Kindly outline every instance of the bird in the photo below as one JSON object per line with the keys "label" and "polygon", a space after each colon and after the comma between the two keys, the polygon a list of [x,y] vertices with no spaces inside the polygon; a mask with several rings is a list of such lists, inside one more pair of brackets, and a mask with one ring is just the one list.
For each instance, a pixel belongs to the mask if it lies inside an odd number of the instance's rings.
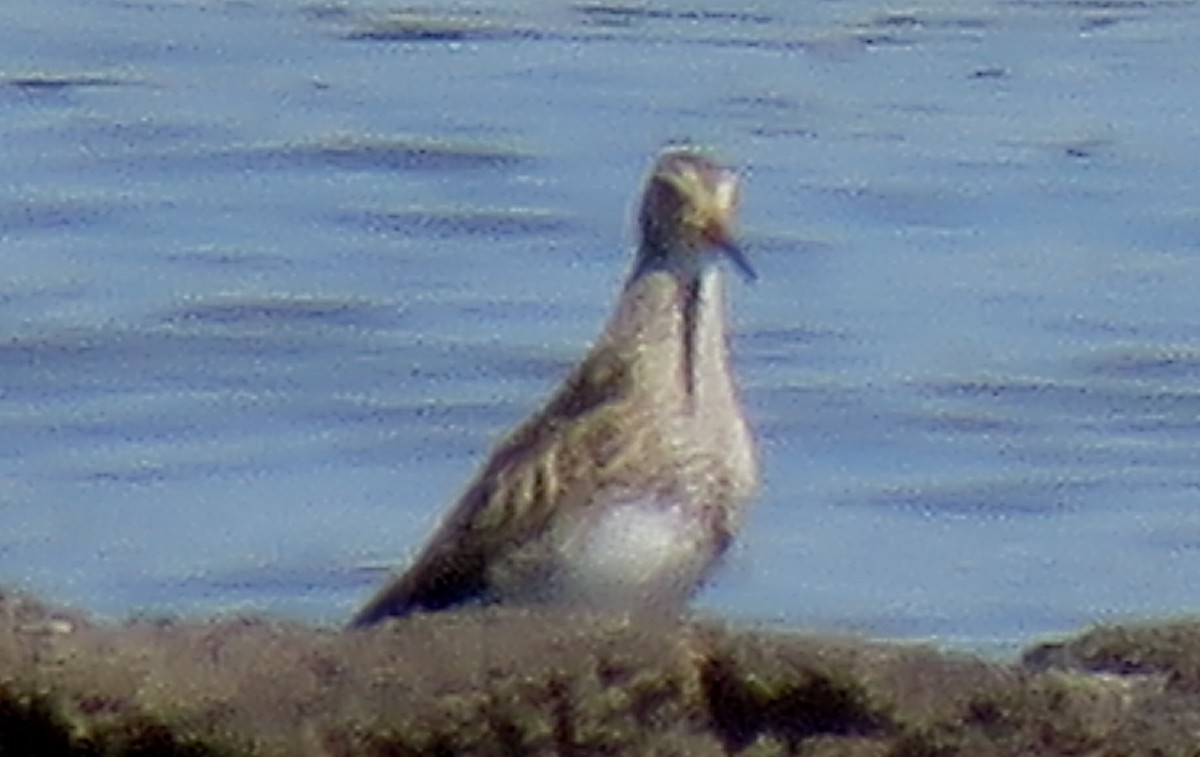
{"label": "bird", "polygon": [[740,196],[740,177],[705,148],[667,145],[654,160],[642,187],[635,255],[613,313],[588,352],[539,410],[501,440],[406,570],[383,587],[353,616],[350,627],[364,627],[417,612],[432,612],[468,604],[553,605],[600,611],[678,613],[706,581],[737,533],[760,480],[758,451],[731,368],[723,261],[728,261],[750,282],[757,276],[732,232]]}

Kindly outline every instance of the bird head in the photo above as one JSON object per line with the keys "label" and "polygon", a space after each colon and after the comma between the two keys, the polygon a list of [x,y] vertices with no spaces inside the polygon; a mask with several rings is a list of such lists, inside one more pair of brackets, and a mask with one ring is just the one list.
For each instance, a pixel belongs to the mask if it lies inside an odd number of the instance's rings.
{"label": "bird head", "polygon": [[644,253],[655,257],[657,263],[690,269],[697,267],[702,259],[716,251],[728,257],[747,279],[754,279],[756,274],[743,253],[733,240],[733,229],[740,191],[738,176],[734,171],[717,163],[710,155],[690,147],[669,147],[658,156],[646,182],[639,214],[639,225]]}

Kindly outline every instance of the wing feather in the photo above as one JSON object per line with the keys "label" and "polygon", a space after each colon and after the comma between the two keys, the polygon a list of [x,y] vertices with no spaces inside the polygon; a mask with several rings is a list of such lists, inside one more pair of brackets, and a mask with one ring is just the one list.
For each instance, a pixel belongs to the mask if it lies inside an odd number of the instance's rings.
{"label": "wing feather", "polygon": [[621,448],[641,435],[629,433],[627,411],[630,383],[629,362],[614,351],[598,348],[577,368],[543,410],[514,430],[495,450],[411,566],[376,595],[354,618],[351,625],[363,626],[416,610],[435,610],[486,596],[488,589],[488,567],[501,554],[536,537],[567,498],[593,489],[596,478],[631,453]]}

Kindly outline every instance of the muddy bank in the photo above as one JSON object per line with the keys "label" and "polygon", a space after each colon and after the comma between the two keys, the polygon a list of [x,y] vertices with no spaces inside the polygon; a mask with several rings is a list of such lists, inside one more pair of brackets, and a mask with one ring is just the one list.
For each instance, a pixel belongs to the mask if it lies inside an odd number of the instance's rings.
{"label": "muddy bank", "polygon": [[985,755],[1194,755],[1200,740],[1200,620],[1095,630],[1062,642],[1038,646],[1013,663],[986,662],[929,648],[845,638],[739,629],[710,621],[621,620],[542,612],[481,610],[419,617],[360,633],[263,620],[102,623],[13,594],[0,594],[0,754],[173,754],[194,755],[374,754]]}

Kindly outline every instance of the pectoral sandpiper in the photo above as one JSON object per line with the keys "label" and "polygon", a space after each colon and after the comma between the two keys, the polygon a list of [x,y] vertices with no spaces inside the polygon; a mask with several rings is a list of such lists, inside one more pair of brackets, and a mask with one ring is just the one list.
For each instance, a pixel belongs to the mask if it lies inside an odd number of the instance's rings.
{"label": "pectoral sandpiper", "polygon": [[513,431],[498,446],[407,571],[383,588],[351,621],[357,627],[418,611],[432,611],[467,602],[556,603],[610,610],[678,611],[701,585],[737,531],[745,503],[758,485],[757,455],[730,370],[723,279],[718,260],[724,255],[750,279],[755,275],[730,235],[738,197],[738,177],[700,150],[675,147],[660,153],[646,181],[640,208],[638,251],[613,316],[588,354],[541,410]]}

